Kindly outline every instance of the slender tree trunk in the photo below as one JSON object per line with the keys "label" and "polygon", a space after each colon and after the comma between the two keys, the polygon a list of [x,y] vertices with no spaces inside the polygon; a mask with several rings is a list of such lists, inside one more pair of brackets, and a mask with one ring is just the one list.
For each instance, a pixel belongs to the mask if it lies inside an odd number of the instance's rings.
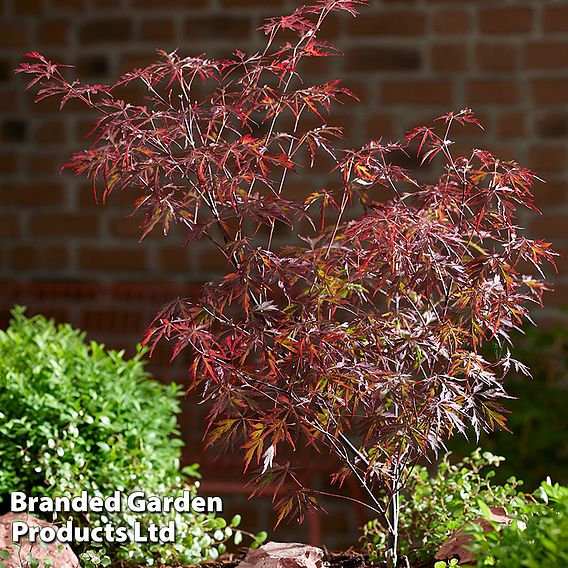
{"label": "slender tree trunk", "polygon": [[386,559],[388,568],[396,568],[398,561],[398,539],[399,509],[399,495],[398,490],[393,495],[387,511],[388,518],[391,526],[387,538],[387,544]]}

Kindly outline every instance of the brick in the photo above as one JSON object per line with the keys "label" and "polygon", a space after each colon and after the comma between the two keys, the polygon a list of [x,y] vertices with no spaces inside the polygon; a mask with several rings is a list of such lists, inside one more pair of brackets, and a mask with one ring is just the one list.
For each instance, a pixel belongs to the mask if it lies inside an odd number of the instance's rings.
{"label": "brick", "polygon": [[25,121],[20,119],[7,119],[2,121],[1,126],[1,139],[5,142],[14,142],[18,143],[27,141],[28,135],[28,127]]}
{"label": "brick", "polygon": [[434,31],[439,34],[450,35],[462,35],[467,33],[470,29],[469,13],[461,10],[445,10],[435,14],[433,17],[432,24]]}
{"label": "brick", "polygon": [[517,82],[509,80],[487,79],[469,81],[467,85],[467,103],[472,105],[479,104],[495,104],[500,105],[513,104],[517,103],[519,99]]}
{"label": "brick", "polygon": [[68,263],[67,251],[65,247],[58,245],[49,246],[42,248],[31,245],[18,245],[11,249],[8,256],[10,266],[14,269],[22,271],[36,269],[42,269],[65,268]]}
{"label": "brick", "polygon": [[[538,208],[541,209],[548,207],[556,207],[565,205],[568,195],[568,181],[553,181],[547,180],[546,183],[541,183],[534,189],[535,201]],[[565,263],[568,264],[568,258],[564,260]],[[566,273],[565,269],[562,273]],[[568,265],[566,267],[568,270]]]}
{"label": "brick", "polygon": [[17,270],[27,270],[38,267],[40,257],[38,251],[34,246],[28,245],[20,245],[11,248],[8,254],[8,261],[11,268]]}
{"label": "brick", "polygon": [[566,147],[562,146],[545,144],[531,147],[529,154],[529,163],[531,168],[538,172],[551,172],[564,171],[568,166]]}
{"label": "brick", "polygon": [[167,42],[175,40],[175,28],[173,20],[164,18],[155,18],[157,19],[147,20],[142,22],[140,28],[139,35],[140,39],[147,41],[160,42]]}
{"label": "brick", "polygon": [[368,46],[359,46],[350,48],[346,53],[344,60],[345,69],[348,71],[361,71],[365,72],[374,71],[393,71],[402,72],[416,70],[420,69],[422,62],[421,52],[417,48],[399,47],[385,47],[370,45]]}
{"label": "brick", "polygon": [[[121,74],[136,68],[143,68],[156,62],[158,58],[156,52],[141,52],[139,51],[135,53],[122,53],[120,57],[118,71]],[[131,95],[137,97],[141,90]],[[124,93],[120,95],[127,100],[131,97],[129,96],[124,97]]]}
{"label": "brick", "polygon": [[348,26],[348,33],[355,37],[370,35],[375,37],[382,36],[415,36],[423,34],[425,30],[426,18],[424,12],[414,11],[399,11],[380,12],[375,14],[367,14],[356,19],[350,20]]}
{"label": "brick", "polygon": [[377,114],[369,116],[365,121],[366,131],[366,139],[376,139],[383,137],[391,138],[395,136],[395,134],[392,115],[388,114]]}
{"label": "brick", "polygon": [[159,2],[155,0],[131,0],[131,6],[135,9],[141,8],[149,10],[157,10],[159,11],[170,8],[178,10],[200,8],[202,9],[207,7],[207,0],[160,0]]}
{"label": "brick", "polygon": [[[567,225],[566,214],[560,213],[552,213],[550,212],[545,215],[539,216],[534,216],[530,226],[531,235],[532,234],[538,235],[542,239],[554,241],[566,239],[567,235],[566,228]],[[554,248],[558,251],[558,245]]]}
{"label": "brick", "polygon": [[94,0],[94,6],[95,10],[107,10],[120,9],[120,3],[115,0]]}
{"label": "brick", "polygon": [[26,110],[33,114],[37,115],[41,115],[58,114],[58,116],[60,112],[59,107],[59,99],[55,96],[44,99],[38,103],[34,104],[32,100],[28,99],[26,102]]}
{"label": "brick", "polygon": [[531,87],[532,96],[538,104],[566,104],[568,101],[568,77],[553,77],[532,80]]}
{"label": "brick", "polygon": [[543,138],[568,138],[568,112],[554,112],[552,113],[547,113],[541,116],[536,119],[535,128],[537,135]]}
{"label": "brick", "polygon": [[544,31],[556,33],[568,32],[568,5],[548,5],[543,8],[543,14],[542,18]]}
{"label": "brick", "polygon": [[2,151],[0,154],[0,171],[4,175],[15,173],[18,169],[20,158],[20,154],[6,151]]}
{"label": "brick", "polygon": [[564,70],[568,69],[568,37],[566,41],[562,41],[550,42],[550,41],[530,43],[524,46],[524,53],[525,67],[531,69],[560,69]]}
{"label": "brick", "polygon": [[34,152],[33,156],[28,154],[23,160],[23,163],[27,173],[36,174],[58,174],[60,170],[63,160],[60,152],[56,153]]}
{"label": "brick", "polygon": [[243,16],[194,16],[186,20],[184,24],[183,31],[184,37],[189,41],[224,41],[245,40],[250,37],[252,23],[250,18]]}
{"label": "brick", "polygon": [[69,263],[68,251],[66,247],[61,245],[51,245],[46,247],[41,253],[41,260],[42,268],[49,269],[62,269],[67,267]]}
{"label": "brick", "polygon": [[527,135],[526,120],[526,113],[522,112],[506,112],[498,116],[496,121],[497,127],[497,135],[501,138],[514,138],[523,137]]}
{"label": "brick", "polygon": [[229,8],[244,7],[263,7],[267,6],[274,7],[283,6],[283,0],[222,0],[222,5]]}
{"label": "brick", "polygon": [[332,72],[333,66],[332,57],[310,57],[308,58],[304,58],[301,64],[304,75],[312,77],[315,76],[321,76],[322,80],[326,80]]}
{"label": "brick", "polygon": [[228,263],[222,254],[218,251],[204,250],[199,255],[198,263],[200,271],[204,273],[222,273],[227,271],[228,267]]}
{"label": "brick", "polygon": [[482,44],[477,46],[476,51],[476,63],[479,69],[491,71],[504,71],[513,70],[517,68],[518,54],[516,46],[498,43],[492,44]]}
{"label": "brick", "polygon": [[64,194],[62,186],[59,184],[51,182],[35,183],[7,182],[0,185],[0,204],[7,206],[16,206],[37,207],[61,204],[64,200]]}
{"label": "brick", "polygon": [[50,121],[37,126],[34,137],[35,142],[44,146],[51,146],[55,145],[60,147],[66,136],[65,131],[65,127],[61,120],[53,120],[55,121]]}
{"label": "brick", "polygon": [[138,310],[115,305],[111,308],[101,307],[97,309],[83,309],[81,316],[81,328],[87,329],[91,332],[95,330],[108,332],[110,329],[115,333],[126,333],[131,336],[139,334],[143,329],[145,324],[142,313]]}
{"label": "brick", "polygon": [[14,11],[16,14],[29,15],[38,15],[42,14],[43,10],[43,4],[42,0],[19,0],[14,3]]}
{"label": "brick", "polygon": [[73,12],[80,13],[84,12],[85,8],[84,4],[84,0],[52,0],[53,8]]}
{"label": "brick", "polygon": [[30,222],[30,228],[33,235],[43,237],[66,236],[70,237],[77,236],[91,236],[95,237],[98,229],[98,218],[95,216],[73,213],[59,213],[55,214],[43,214],[33,216]]}
{"label": "brick", "polygon": [[48,21],[42,22],[37,31],[39,41],[44,45],[53,46],[61,46],[69,43],[69,38],[70,28],[68,22],[60,20],[61,21]]}
{"label": "brick", "polygon": [[20,231],[20,227],[19,220],[16,216],[12,215],[0,215],[0,237],[6,238],[7,237],[14,237],[18,235]]}
{"label": "brick", "polygon": [[124,43],[129,41],[132,36],[132,21],[128,18],[110,18],[91,21],[82,25],[79,31],[79,42],[87,44],[98,44],[110,42],[115,43]]}
{"label": "brick", "polygon": [[[17,111],[17,97],[15,91],[5,91],[0,93],[0,107],[3,113],[11,113]],[[14,119],[8,119],[7,122],[12,123],[14,122]]]}
{"label": "brick", "polygon": [[495,34],[502,35],[509,34],[526,33],[532,30],[534,17],[533,11],[531,7],[520,7],[510,6],[512,7],[494,8],[488,8],[480,10],[478,14],[479,22],[479,27],[482,32],[488,34]]}
{"label": "brick", "polygon": [[382,84],[381,102],[387,104],[414,104],[424,106],[448,106],[452,104],[453,100],[453,84],[448,81],[422,80],[424,81],[395,81]]}
{"label": "brick", "polygon": [[[455,0],[422,0],[427,4],[439,5],[446,4],[455,5]],[[460,4],[473,4],[477,5],[483,2],[489,3],[495,0],[460,0]]]}
{"label": "brick", "polygon": [[[160,250],[159,257],[159,262],[160,268],[172,272],[178,272],[187,273],[189,268],[189,263],[187,255],[187,249],[181,245],[177,247],[165,247]],[[214,252],[209,254],[215,254]]]}
{"label": "brick", "polygon": [[0,22],[0,48],[24,48],[27,40],[27,29],[25,25],[21,23],[3,21],[5,22]]}
{"label": "brick", "polygon": [[11,60],[7,58],[0,58],[0,82],[5,83],[13,80],[13,70],[15,66]]}
{"label": "brick", "polygon": [[438,71],[457,71],[467,69],[467,46],[462,43],[458,44],[436,44],[431,47],[431,65],[433,70]]}
{"label": "brick", "polygon": [[[142,231],[140,228],[140,220],[134,217],[122,217],[118,218],[112,219],[110,223],[110,230],[112,235],[121,238],[132,240],[137,240],[140,238]],[[150,238],[153,233],[151,233],[145,238]],[[91,201],[95,201],[92,198]]]}
{"label": "brick", "polygon": [[93,55],[89,56],[78,57],[76,65],[78,75],[83,78],[97,78],[108,77],[110,70],[110,64],[107,57],[103,55]]}
{"label": "brick", "polygon": [[79,264],[80,268],[85,270],[106,271],[124,271],[143,272],[146,270],[145,251],[139,248],[109,247],[102,248],[88,247],[84,247],[79,250]]}

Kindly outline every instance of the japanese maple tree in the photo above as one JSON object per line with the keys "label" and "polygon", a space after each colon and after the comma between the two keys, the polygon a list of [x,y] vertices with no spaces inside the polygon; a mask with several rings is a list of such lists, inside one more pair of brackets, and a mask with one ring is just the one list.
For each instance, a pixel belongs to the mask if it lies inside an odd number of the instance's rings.
{"label": "japanese maple tree", "polygon": [[[333,125],[332,106],[341,98],[354,96],[337,81],[307,86],[301,79],[301,59],[339,55],[337,48],[317,36],[330,13],[343,11],[355,15],[363,0],[320,0],[289,15],[268,20],[261,28],[268,37],[264,51],[250,55],[237,50],[230,59],[221,61],[162,52],[160,62],[127,73],[112,85],[90,85],[66,79],[66,72],[35,52],[18,70],[31,75],[40,99],[59,95],[62,105],[75,98],[99,113],[93,146],[74,155],[68,167],[103,187],[103,199],[116,190],[138,190],[135,209],[143,211],[142,238],[158,225],[166,233],[173,222],[185,226],[188,242],[207,238],[227,261],[228,274],[204,286],[200,302],[177,300],[157,314],[144,341],[152,347],[165,338],[175,346],[173,354],[190,351],[189,385],[211,403],[206,441],[241,446],[246,470],[254,463],[256,491],[274,491],[279,520],[318,507],[318,492],[306,486],[294,461],[296,448],[306,445],[333,452],[341,464],[333,479],[340,485],[350,475],[362,485],[366,503],[390,534],[386,556],[391,567],[397,564],[397,503],[409,466],[442,447],[446,438],[471,426],[478,432],[506,426],[500,401],[507,395],[502,382],[510,367],[525,368],[508,353],[509,333],[527,319],[530,303],[540,304],[545,285],[539,277],[541,264],[554,258],[549,243],[527,238],[516,223],[519,208],[535,209],[530,189],[536,176],[527,169],[475,148],[464,155],[452,154],[452,127],[479,124],[470,110],[452,112],[392,143],[377,138],[356,149],[340,149],[341,129]],[[289,196],[289,180],[309,170],[320,152],[334,160],[330,189],[316,189],[304,200]],[[417,152],[421,164],[433,162],[441,174],[431,184],[396,164],[399,156]],[[298,226],[309,226],[294,246],[276,249],[273,236],[277,225],[288,226],[293,237]],[[132,83],[144,88],[146,99],[141,103],[122,101],[120,89]],[[481,355],[480,348],[489,341],[499,346],[492,358]]]}

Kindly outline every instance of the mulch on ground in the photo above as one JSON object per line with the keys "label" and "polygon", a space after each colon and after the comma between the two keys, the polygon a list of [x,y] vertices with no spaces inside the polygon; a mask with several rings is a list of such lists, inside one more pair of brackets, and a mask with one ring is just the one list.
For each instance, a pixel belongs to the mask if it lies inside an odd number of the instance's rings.
{"label": "mulch on ground", "polygon": [[[344,552],[327,552],[324,557],[324,566],[327,568],[383,568],[387,565],[383,563],[374,563],[369,561],[368,557],[360,553],[353,551],[346,551]],[[216,561],[211,561],[201,565],[205,568],[236,568],[244,556],[231,554]],[[412,564],[409,568],[433,568],[435,561],[436,560],[432,559]]]}

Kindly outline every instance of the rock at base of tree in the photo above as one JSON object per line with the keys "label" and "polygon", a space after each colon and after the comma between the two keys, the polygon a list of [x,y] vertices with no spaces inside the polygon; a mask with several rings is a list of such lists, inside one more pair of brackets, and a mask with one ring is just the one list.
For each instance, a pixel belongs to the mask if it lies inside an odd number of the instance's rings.
{"label": "rock at base of tree", "polygon": [[20,548],[15,547],[12,541],[12,522],[17,521],[22,521],[31,526],[36,525],[43,527],[50,526],[56,527],[45,521],[37,519],[26,513],[8,513],[0,517],[0,551],[9,551],[10,557],[0,559],[4,564],[4,568],[28,568],[30,565],[29,558],[37,559],[39,568],[45,568],[44,559],[50,559],[51,563],[47,563],[53,568],[79,568],[79,560],[68,544],[57,541],[40,545],[39,541],[32,543],[24,538],[20,539]]}
{"label": "rock at base of tree", "polygon": [[269,542],[256,550],[251,550],[237,568],[323,568],[323,551],[317,547],[294,543],[285,543]]}

